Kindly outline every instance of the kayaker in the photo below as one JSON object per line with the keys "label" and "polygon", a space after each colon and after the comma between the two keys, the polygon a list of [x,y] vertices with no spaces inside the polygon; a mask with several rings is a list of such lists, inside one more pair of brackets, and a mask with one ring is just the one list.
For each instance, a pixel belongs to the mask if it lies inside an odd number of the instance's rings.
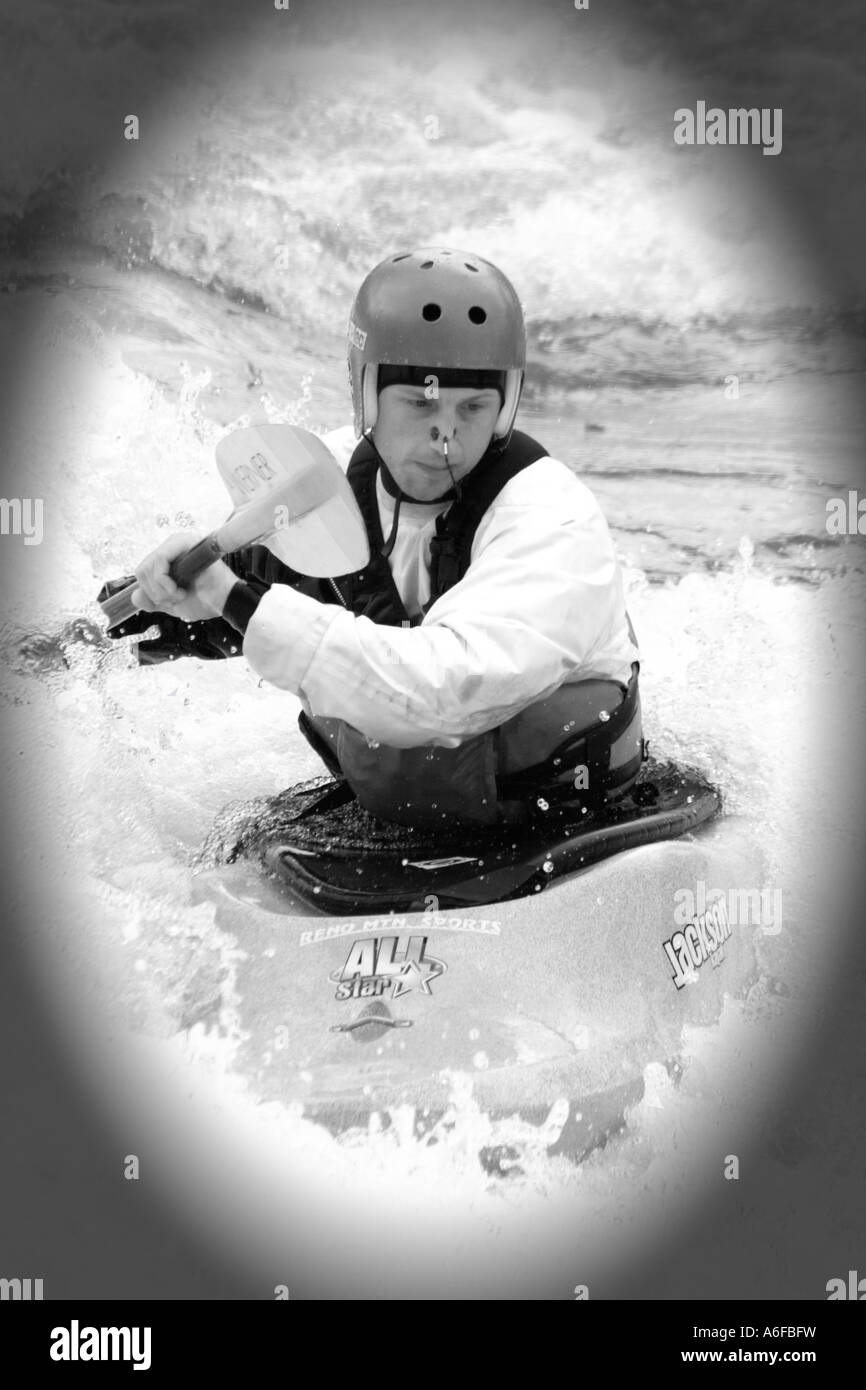
{"label": "kayaker", "polygon": [[140,662],[242,654],[260,678],[301,698],[301,728],[331,770],[347,779],[361,804],[383,819],[414,825],[519,823],[575,802],[587,811],[626,790],[638,775],[643,755],[638,688],[638,654],[625,606],[621,573],[608,528],[595,498],[570,468],[514,426],[525,375],[525,327],[518,295],[502,271],[475,254],[439,247],[391,254],[367,275],[351,309],[347,342],[355,424],[323,438],[346,469],[369,534],[371,561],[363,572],[333,580],[307,578],[288,568],[263,545],[248,546],[206,569],[186,592],[169,579],[169,564],[198,538],[188,531],[170,537],[137,566],[139,615],[111,632],[116,637],[157,625],[159,636],[139,643]]}

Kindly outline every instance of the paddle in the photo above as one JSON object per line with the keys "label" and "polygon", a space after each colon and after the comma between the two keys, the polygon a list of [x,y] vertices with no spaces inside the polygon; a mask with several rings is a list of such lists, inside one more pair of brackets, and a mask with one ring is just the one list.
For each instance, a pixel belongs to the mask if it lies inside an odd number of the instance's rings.
{"label": "paddle", "polygon": [[[285,564],[301,573],[318,577],[333,577],[362,569],[370,559],[365,527],[347,478],[324,443],[309,431],[287,424],[266,424],[236,430],[218,443],[216,450],[217,467],[235,506],[227,521],[171,564],[169,573],[180,588],[188,588],[196,575],[220,558],[248,544],[263,543]],[[111,627],[123,622],[138,611],[131,598],[139,582],[135,579],[100,603]]]}

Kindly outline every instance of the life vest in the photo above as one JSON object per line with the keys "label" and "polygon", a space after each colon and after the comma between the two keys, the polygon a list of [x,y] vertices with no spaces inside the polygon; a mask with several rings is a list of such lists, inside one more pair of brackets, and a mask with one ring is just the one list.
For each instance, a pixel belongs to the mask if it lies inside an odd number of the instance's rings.
{"label": "life vest", "polygon": [[[344,720],[300,713],[299,726],[331,771],[346,778],[361,805],[383,819],[414,825],[434,825],[457,819],[477,824],[520,823],[566,801],[589,807],[632,784],[643,759],[636,663],[629,686],[606,682],[598,687],[609,706],[611,684],[621,698],[614,708],[597,709],[589,717],[591,682],[566,684],[492,731],[468,738],[456,748],[435,747],[395,748],[371,741]],[[481,519],[506,483],[534,461],[547,456],[547,450],[530,436],[515,430],[505,451],[489,450],[463,482],[459,497],[438,517],[431,545],[431,596],[425,611],[463,577],[471,561],[472,541]],[[326,602],[341,602],[351,613],[388,626],[414,625],[400,598],[386,557],[376,492],[379,458],[366,438],[354,451],[347,474],[368,533],[371,560],[362,571],[332,581],[309,581],[296,585]]]}

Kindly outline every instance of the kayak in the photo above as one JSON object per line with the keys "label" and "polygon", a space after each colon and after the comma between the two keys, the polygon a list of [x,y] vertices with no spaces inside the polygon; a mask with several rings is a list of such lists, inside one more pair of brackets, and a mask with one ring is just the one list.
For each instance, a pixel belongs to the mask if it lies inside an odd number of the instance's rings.
{"label": "kayak", "polygon": [[[196,891],[217,904],[217,922],[235,936],[242,954],[236,982],[243,1036],[236,1063],[259,1099],[301,1106],[305,1116],[339,1136],[400,1123],[420,1142],[435,1142],[469,1102],[507,1137],[479,1144],[479,1158],[491,1170],[515,1162],[523,1141],[578,1161],[625,1123],[628,1109],[643,1098],[646,1067],[661,1063],[676,1078],[685,1026],[718,1021],[726,995],[742,995],[755,978],[755,923],[737,921],[741,889],[760,889],[764,871],[751,834],[735,817],[719,816],[719,795],[700,778],[669,766],[647,770],[640,782],[656,789],[583,828],[561,821],[528,849],[513,836],[481,844],[464,827],[427,860],[407,857],[399,826],[382,826],[365,851],[373,870],[364,875],[363,847],[346,830],[359,808],[340,803],[340,783],[309,783],[279,796],[229,808],[199,858]],[[302,809],[316,807],[304,829]]]}
{"label": "kayak", "polygon": [[699,775],[671,764],[651,764],[628,794],[592,813],[573,806],[556,807],[540,796],[535,802],[533,820],[526,826],[496,828],[455,825],[443,817],[442,830],[418,830],[380,821],[360,807],[343,779],[318,779],[250,804],[227,808],[202,850],[201,862],[233,861],[241,854],[256,858],[280,886],[287,908],[336,913],[427,910],[501,901],[543,891],[555,880],[627,848],[677,836],[711,819],[720,810],[720,794]]}

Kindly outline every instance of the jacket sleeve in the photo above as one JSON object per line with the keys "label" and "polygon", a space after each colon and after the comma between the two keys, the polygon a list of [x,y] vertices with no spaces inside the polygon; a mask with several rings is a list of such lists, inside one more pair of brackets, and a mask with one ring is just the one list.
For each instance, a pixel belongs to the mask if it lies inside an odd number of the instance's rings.
{"label": "jacket sleeve", "polygon": [[627,683],[637,652],[629,638],[620,571],[608,528],[594,497],[561,463],[545,458],[508,482],[476,531],[468,573],[430,608],[421,626],[409,629],[378,625],[333,606],[324,606],[277,583],[261,600],[247,628],[243,651],[254,670],[269,682],[298,694],[313,715],[342,718],[372,740],[406,748],[427,743],[452,746],[497,726],[568,681],[598,676]]}

